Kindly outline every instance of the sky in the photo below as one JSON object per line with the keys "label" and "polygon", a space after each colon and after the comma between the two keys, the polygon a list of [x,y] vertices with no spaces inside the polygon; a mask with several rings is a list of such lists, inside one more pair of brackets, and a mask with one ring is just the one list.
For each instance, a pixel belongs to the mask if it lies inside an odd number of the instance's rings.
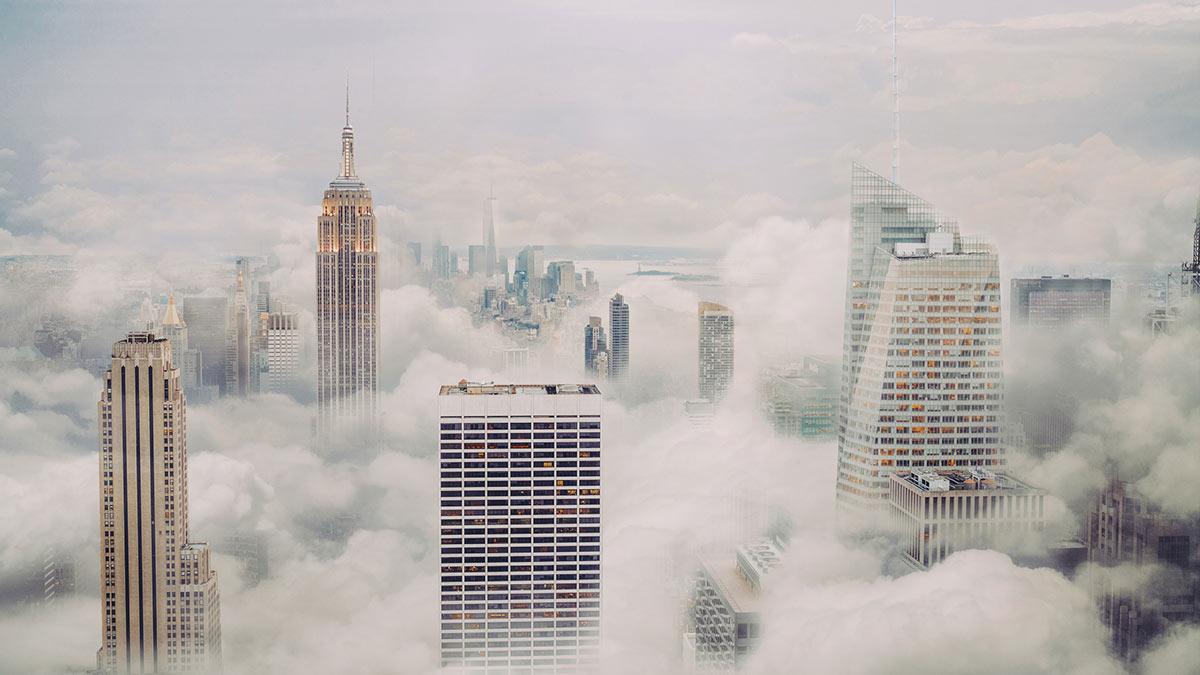
{"label": "sky", "polygon": [[[261,532],[271,547],[272,578],[250,588],[236,559],[218,554],[227,673],[434,672],[437,668],[435,391],[449,381],[499,378],[493,352],[504,337],[419,284],[397,253],[406,241],[476,243],[485,195],[495,189],[500,246],[612,244],[706,248],[737,318],[737,366],[730,400],[708,430],[692,427],[680,412],[695,388],[695,307],[705,290],[652,278],[624,279],[572,312],[566,324],[579,327],[619,288],[630,304],[633,380],[605,400],[604,659],[609,672],[678,673],[680,587],[701,547],[726,546],[742,532],[741,504],[774,504],[799,524],[763,618],[771,626],[749,671],[772,674],[804,662],[813,672],[1118,673],[1083,579],[1017,566],[1002,552],[966,551],[927,572],[902,575],[888,565],[891,542],[839,538],[833,527],[835,443],[780,439],[756,409],[757,370],[807,354],[840,354],[851,162],[888,173],[891,147],[890,8],[886,2],[86,3],[0,3],[0,256],[55,253],[73,256],[77,273],[61,293],[0,286],[0,672],[56,673],[86,670],[98,648],[95,374],[41,358],[29,342],[45,314],[125,323],[127,294],[228,283],[209,275],[222,254],[274,255],[273,291],[296,304],[311,358],[315,231],[322,190],[336,173],[348,77],[359,174],[373,190],[383,249],[381,385],[385,440],[382,452],[326,457],[310,439],[312,406],[280,395],[189,406],[190,504],[197,539],[237,530]],[[1129,265],[1174,267],[1188,254],[1200,177],[1200,4],[1016,0],[1004,3],[901,2],[899,35],[902,78],[901,183],[997,244],[1005,279],[1018,269],[1058,272]],[[1052,493],[1051,533],[1074,533],[1112,462],[1154,502],[1180,516],[1200,514],[1200,462],[1189,440],[1200,436],[1200,331],[1184,322],[1176,335],[1154,341],[1138,329],[1140,307],[1116,307],[1112,328],[1006,343],[1006,377],[1011,388],[1070,394],[1078,434],[1053,455],[1014,453],[1013,465]],[[48,546],[76,553],[82,593],[49,611],[8,604],[4,589],[20,583]],[[1200,629],[1165,635],[1142,660],[1143,675],[1194,671]],[[322,522],[352,511],[361,519],[345,537],[322,536]],[[585,377],[549,360],[529,376],[554,381]]]}

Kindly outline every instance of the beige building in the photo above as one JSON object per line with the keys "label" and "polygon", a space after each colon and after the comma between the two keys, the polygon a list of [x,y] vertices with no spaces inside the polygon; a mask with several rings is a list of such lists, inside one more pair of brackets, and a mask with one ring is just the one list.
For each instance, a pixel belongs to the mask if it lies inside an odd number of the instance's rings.
{"label": "beige building", "polygon": [[711,302],[701,302],[698,306],[698,388],[700,398],[715,402],[719,402],[725,397],[733,376],[734,358],[734,315],[727,307]]}
{"label": "beige building", "polygon": [[349,121],[349,107],[347,102],[346,124],[342,131],[342,159],[340,172],[324,193],[321,216],[318,221],[317,284],[316,314],[318,347],[317,391],[318,405],[317,429],[323,442],[343,435],[345,431],[373,436],[378,425],[378,400],[379,298],[376,226],[371,192],[356,174],[354,164],[354,132]]}
{"label": "beige building", "polygon": [[1011,476],[980,469],[895,472],[890,477],[890,505],[894,524],[901,534],[901,548],[905,561],[915,569],[927,569],[957,551],[975,548],[1000,548],[1019,543],[1024,537],[1039,537],[1045,525],[1045,493]]}
{"label": "beige building", "polygon": [[111,369],[106,373],[98,407],[100,446],[100,504],[102,623],[103,642],[97,654],[97,668],[104,672],[135,673],[172,672],[213,672],[221,667],[221,642],[217,574],[210,568],[207,544],[189,542],[185,398],[178,369],[174,368],[169,341],[147,332],[134,332],[114,345]]}

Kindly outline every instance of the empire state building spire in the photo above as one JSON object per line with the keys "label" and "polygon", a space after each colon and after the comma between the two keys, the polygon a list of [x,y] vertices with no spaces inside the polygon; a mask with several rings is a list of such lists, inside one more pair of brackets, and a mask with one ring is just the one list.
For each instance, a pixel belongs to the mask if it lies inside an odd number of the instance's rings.
{"label": "empire state building spire", "polygon": [[354,164],[354,132],[350,122],[349,88],[349,84],[347,80],[346,95],[345,125],[342,131],[342,151],[341,170],[338,177],[339,181],[357,181]]}

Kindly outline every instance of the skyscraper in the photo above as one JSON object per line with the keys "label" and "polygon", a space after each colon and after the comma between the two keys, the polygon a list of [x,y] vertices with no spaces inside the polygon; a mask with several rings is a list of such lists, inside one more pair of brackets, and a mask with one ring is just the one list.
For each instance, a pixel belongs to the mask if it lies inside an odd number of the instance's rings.
{"label": "skyscraper", "polygon": [[850,246],[839,436],[837,495],[840,512],[879,515],[887,502],[890,474],[898,468],[986,467],[996,470],[1004,464],[999,270],[997,256],[989,245],[959,235],[957,224],[940,216],[928,203],[857,164],[853,171]]}
{"label": "skyscraper", "polygon": [[1111,298],[1111,280],[1100,278],[1072,278],[1065,275],[1061,277],[1043,276],[1039,278],[1014,278],[1011,282],[1011,316],[1013,324],[1047,328],[1056,328],[1078,323],[1105,325],[1109,322]]}
{"label": "skyscraper", "polygon": [[725,397],[733,375],[734,359],[734,315],[728,308],[716,303],[708,302],[700,302],[698,308],[698,375],[699,397],[716,403]]}
{"label": "skyscraper", "polygon": [[490,192],[485,207],[483,228],[484,226],[485,267],[484,272],[489,279],[497,273],[498,254],[496,243],[494,216],[494,207],[495,201],[494,192]]}
{"label": "skyscraper", "polygon": [[487,275],[486,271],[488,267],[485,260],[485,246],[473,244],[468,246],[468,274],[474,276]]}
{"label": "skyscraper", "polygon": [[251,383],[252,376],[251,369],[252,362],[251,341],[252,327],[243,272],[238,271],[229,306],[229,315],[227,323],[225,365],[225,387],[222,393],[227,396],[245,396],[252,390]]}
{"label": "skyscraper", "polygon": [[225,368],[229,302],[226,295],[206,295],[186,296],[180,299],[178,308],[180,317],[187,325],[189,344],[199,350],[201,354],[203,384],[211,387],[223,388],[225,384]]}
{"label": "skyscraper", "polygon": [[610,318],[609,379],[616,381],[623,380],[627,374],[629,366],[629,307],[620,293],[616,293],[610,300]]}
{"label": "skyscraper", "polygon": [[299,315],[293,312],[277,311],[260,315],[266,367],[265,377],[261,385],[261,391],[268,393],[291,393],[297,381],[299,368]]}
{"label": "skyscraper", "polygon": [[602,323],[601,317],[591,316],[588,323],[584,329],[584,362],[585,370],[590,374],[598,374],[598,358],[600,354],[607,351],[607,340]]}
{"label": "skyscraper", "polygon": [[441,579],[441,659],[443,666],[475,672],[570,672],[598,670],[601,608],[601,395],[595,385],[494,385],[463,382],[441,387],[438,399],[440,421]]}
{"label": "skyscraper", "polygon": [[134,332],[113,346],[111,368],[105,375],[98,409],[100,448],[100,566],[103,642],[97,654],[97,666],[101,671],[131,673],[176,672],[210,672],[221,667],[221,641],[217,574],[210,568],[207,544],[189,542],[185,395],[166,340],[145,332]]}
{"label": "skyscraper", "polygon": [[189,396],[198,396],[202,380],[202,354],[197,350],[191,348],[189,338],[187,324],[179,314],[173,294],[168,297],[168,304],[161,325],[162,336],[169,341],[173,363],[180,372],[182,386]]}
{"label": "skyscraper", "polygon": [[321,215],[318,222],[317,283],[316,311],[318,347],[317,390],[318,408],[317,428],[319,437],[326,442],[351,430],[355,435],[373,437],[377,429],[378,401],[379,298],[376,226],[371,192],[356,174],[354,163],[354,131],[350,124],[347,96],[346,122],[341,134],[342,152],[340,172],[324,193]]}

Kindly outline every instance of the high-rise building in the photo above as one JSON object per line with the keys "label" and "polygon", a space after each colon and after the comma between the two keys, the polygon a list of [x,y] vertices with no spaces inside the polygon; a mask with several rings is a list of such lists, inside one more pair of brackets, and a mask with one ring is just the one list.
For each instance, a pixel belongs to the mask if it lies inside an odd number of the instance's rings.
{"label": "high-rise building", "polygon": [[616,293],[610,300],[609,309],[609,323],[610,337],[608,370],[610,379],[616,381],[623,380],[628,373],[629,365],[629,307],[620,293]]}
{"label": "high-rise building", "polygon": [[[535,280],[540,280],[544,275],[544,251],[543,247],[539,245],[533,246],[526,246],[518,252],[516,264],[516,270],[525,273],[525,277],[528,283],[533,284]],[[536,289],[540,298],[541,291],[540,286]]]}
{"label": "high-rise building", "polygon": [[482,245],[473,244],[468,246],[468,274],[472,276],[481,276],[486,275],[486,248]]}
{"label": "high-rise building", "polygon": [[227,325],[225,359],[225,383],[223,394],[227,396],[245,396],[252,391],[251,380],[252,352],[251,348],[252,326],[243,273],[239,271],[230,299]]}
{"label": "high-rise building", "polygon": [[926,569],[944,560],[956,551],[972,548],[987,548],[1018,544],[1023,536],[1039,537],[1045,525],[1045,492],[1010,476],[979,469],[963,470],[917,471],[899,471],[891,474],[890,505],[893,522],[901,538],[903,560],[915,569]]}
{"label": "high-rise building", "polygon": [[1194,221],[1193,245],[1191,259],[1182,263],[1181,268],[1181,279],[1184,289],[1184,293],[1193,297],[1200,297],[1200,197],[1198,197]]}
{"label": "high-rise building", "polygon": [[494,217],[494,208],[495,200],[494,193],[490,192],[485,205],[483,222],[484,234],[485,261],[484,272],[485,276],[490,279],[497,274],[498,253],[496,245],[496,239]]}
{"label": "high-rise building", "polygon": [[422,246],[420,241],[413,241],[408,243],[408,247],[409,253],[416,268],[420,268],[422,261]]}
{"label": "high-rise building", "polygon": [[996,254],[989,245],[959,235],[957,224],[940,216],[931,205],[887,180],[855,164],[853,172],[851,225],[839,427],[837,496],[840,514],[881,517],[887,504],[890,474],[898,469],[973,467],[998,469],[1005,464],[999,268]]}
{"label": "high-rise building", "polygon": [[1011,316],[1013,324],[1045,328],[1055,328],[1077,323],[1104,325],[1109,322],[1111,299],[1111,280],[1100,278],[1082,278],[1043,276],[1039,278],[1014,278],[1011,282]]}
{"label": "high-rise building", "polygon": [[277,311],[260,315],[260,330],[264,350],[265,376],[261,383],[261,391],[268,393],[278,393],[287,394],[293,391],[298,379],[300,358],[299,315],[295,312]]}
{"label": "high-rise building", "polygon": [[584,330],[584,366],[586,371],[591,374],[598,374],[598,356],[602,353],[607,351],[607,340],[602,323],[601,317],[591,316]]}
{"label": "high-rise building", "polygon": [[321,215],[318,222],[317,282],[316,312],[318,349],[317,388],[318,411],[317,428],[319,438],[325,443],[350,431],[357,436],[374,437],[378,427],[379,298],[376,223],[371,192],[356,174],[354,163],[354,132],[349,119],[349,106],[347,101],[346,122],[341,134],[342,155],[340,172],[324,193]]}
{"label": "high-rise building", "polygon": [[98,405],[100,449],[100,565],[103,643],[97,653],[97,669],[106,672],[139,673],[176,672],[210,672],[221,668],[221,640],[217,575],[210,567],[208,545],[189,541],[185,395],[166,339],[137,331],[115,344]]}
{"label": "high-rise building", "polygon": [[724,398],[732,380],[734,364],[734,315],[728,308],[716,303],[708,302],[700,302],[698,308],[698,379],[699,397],[717,403]]}
{"label": "high-rise building", "polygon": [[772,422],[777,433],[782,436],[809,438],[831,438],[836,436],[838,401],[838,372],[835,364],[813,357],[805,357],[802,362],[765,370],[760,379],[760,402],[763,411]]}
{"label": "high-rise building", "polygon": [[598,670],[601,608],[601,392],[593,385],[494,385],[463,382],[441,387],[438,402],[440,421],[440,524],[441,662],[450,669],[474,672],[573,672]]}
{"label": "high-rise building", "polygon": [[576,295],[575,276],[575,269],[573,261],[551,261],[547,267],[547,274],[553,293],[562,295],[571,296]]}
{"label": "high-rise building", "polygon": [[[1092,505],[1088,519],[1088,561],[1093,566],[1089,575],[1092,599],[1099,605],[1101,620],[1109,630],[1110,645],[1114,654],[1130,662],[1137,660],[1145,648],[1174,625],[1200,621],[1200,546],[1200,518],[1174,516],[1148,502],[1125,481],[1113,480]],[[1129,581],[1131,571],[1143,578],[1135,585]]]}
{"label": "high-rise building", "polygon": [[188,396],[199,397],[202,380],[203,357],[199,350],[191,348],[187,324],[180,315],[173,294],[168,297],[168,304],[161,323],[161,335],[169,341],[172,354],[172,362],[179,371],[182,384]]}
{"label": "high-rise building", "polygon": [[181,297],[178,308],[180,317],[188,327],[189,345],[197,349],[201,354],[203,385],[223,388],[225,383],[226,342],[227,342],[229,303],[225,295],[197,295]]}
{"label": "high-rise building", "polygon": [[432,269],[434,278],[444,280],[452,277],[451,254],[449,247],[436,240],[433,247],[433,254]]}

